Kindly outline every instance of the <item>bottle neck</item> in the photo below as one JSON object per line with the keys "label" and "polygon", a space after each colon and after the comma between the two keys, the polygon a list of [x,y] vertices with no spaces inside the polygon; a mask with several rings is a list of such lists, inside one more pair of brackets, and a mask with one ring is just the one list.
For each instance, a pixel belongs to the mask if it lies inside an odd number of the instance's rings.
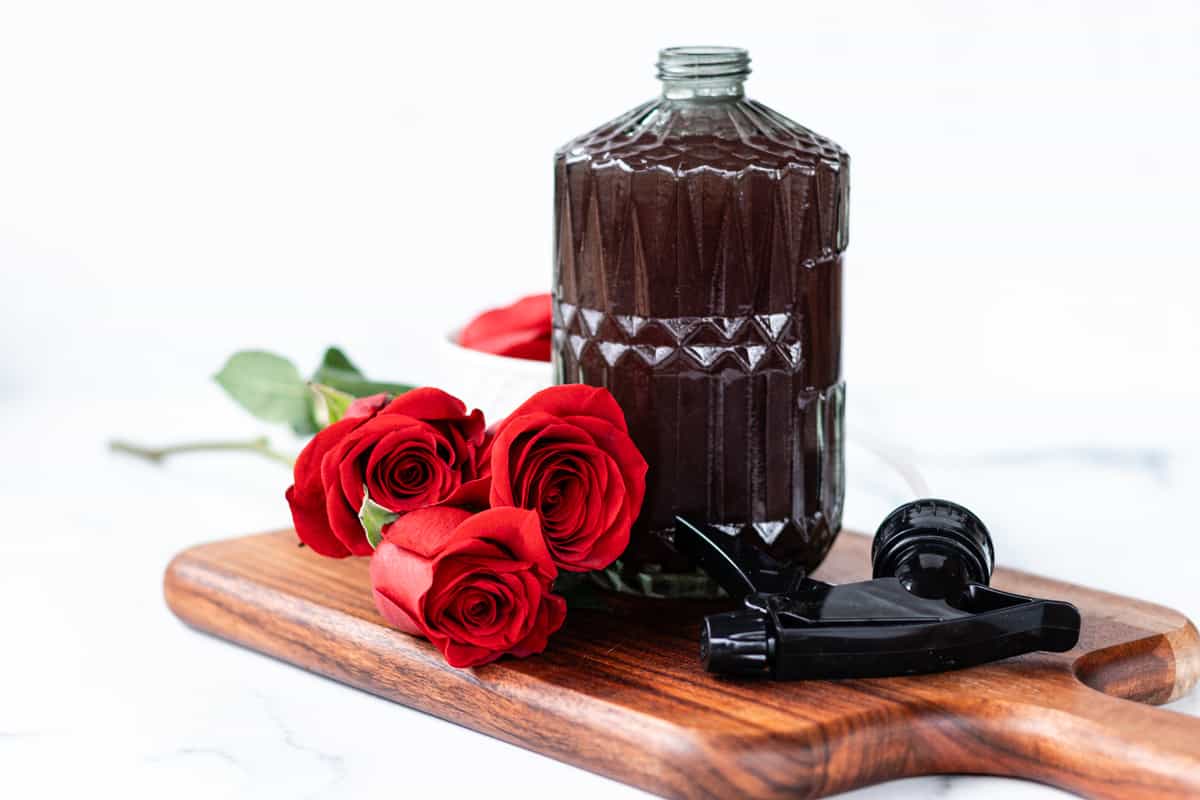
{"label": "bottle neck", "polygon": [[667,99],[678,100],[703,99],[736,99],[744,96],[744,87],[742,81],[696,81],[692,80],[670,81],[664,80],[662,96]]}
{"label": "bottle neck", "polygon": [[750,71],[750,59],[747,50],[731,47],[672,47],[659,51],[658,76],[663,82],[663,97],[674,100],[716,100],[740,98],[744,96],[744,82]]}

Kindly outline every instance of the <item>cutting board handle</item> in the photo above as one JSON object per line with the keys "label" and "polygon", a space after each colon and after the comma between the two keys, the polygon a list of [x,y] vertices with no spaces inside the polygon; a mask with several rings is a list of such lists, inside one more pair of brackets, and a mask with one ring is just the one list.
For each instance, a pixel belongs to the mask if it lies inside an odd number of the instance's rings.
{"label": "cutting board handle", "polygon": [[[1011,774],[1052,784],[1089,798],[1124,800],[1128,798],[1200,798],[1200,719],[1106,694],[1071,678],[1061,684],[1061,691],[1039,693],[1023,701],[1014,701],[1005,713],[998,714],[988,732],[993,754],[1004,767],[1012,767]],[[1017,761],[1002,764],[1014,755]]]}

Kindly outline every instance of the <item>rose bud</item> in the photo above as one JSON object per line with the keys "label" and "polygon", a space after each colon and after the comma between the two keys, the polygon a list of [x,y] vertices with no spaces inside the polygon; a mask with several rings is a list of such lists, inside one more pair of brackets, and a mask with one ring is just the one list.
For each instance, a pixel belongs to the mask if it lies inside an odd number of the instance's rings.
{"label": "rose bud", "polygon": [[561,385],[537,393],[494,429],[482,466],[490,482],[489,498],[492,506],[515,506],[538,511],[551,555],[561,569],[580,572],[604,568],[618,558],[628,544],[632,524],[640,510],[645,491],[646,462],[630,438],[623,413],[607,389],[581,385]]}
{"label": "rose bud", "polygon": [[319,554],[336,558],[373,553],[358,517],[366,492],[374,502],[393,513],[403,513],[444,501],[464,482],[476,478],[477,453],[484,440],[485,422],[478,409],[468,414],[462,401],[434,388],[419,388],[405,393],[388,402],[383,394],[354,401],[343,419],[317,433],[301,452],[294,466],[294,484],[286,493],[299,539]]}
{"label": "rose bud", "polygon": [[498,508],[475,513],[456,507],[439,506],[415,511],[390,524],[370,562],[370,575],[377,609],[390,624],[407,633],[424,636],[439,649],[449,664],[459,669],[489,663],[506,654],[522,657],[544,651],[550,635],[562,625],[566,612],[565,599],[550,593],[556,570],[547,550],[536,514],[519,508]]}
{"label": "rose bud", "polygon": [[459,344],[466,348],[511,357],[548,362],[551,358],[551,297],[548,293],[523,298],[508,306],[487,311],[479,315],[464,328],[459,337]]}

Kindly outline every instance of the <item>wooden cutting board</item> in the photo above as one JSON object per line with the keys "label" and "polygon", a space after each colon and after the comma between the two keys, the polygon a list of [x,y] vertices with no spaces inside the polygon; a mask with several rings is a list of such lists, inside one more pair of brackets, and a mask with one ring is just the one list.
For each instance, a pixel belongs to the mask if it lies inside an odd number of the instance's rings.
{"label": "wooden cutting board", "polygon": [[[543,656],[461,671],[448,667],[427,643],[388,628],[371,603],[366,560],[329,561],[299,547],[288,530],[213,543],[186,550],[171,563],[165,578],[166,601],[179,618],[198,628],[318,673],[523,747],[671,798],[772,798],[819,797],[890,779],[934,773],[976,773],[1029,778],[1095,798],[1200,797],[1200,719],[1150,707],[1187,693],[1200,675],[1200,636],[1185,616],[1160,606],[1009,570],[998,569],[992,585],[1012,592],[1073,601],[1084,615],[1079,647],[1067,654],[1035,654],[957,672],[907,678],[795,682],[720,679],[703,672],[697,659],[699,618],[714,605],[617,598],[614,611],[574,610]],[[817,577],[836,583],[867,578],[869,539],[844,533]]]}

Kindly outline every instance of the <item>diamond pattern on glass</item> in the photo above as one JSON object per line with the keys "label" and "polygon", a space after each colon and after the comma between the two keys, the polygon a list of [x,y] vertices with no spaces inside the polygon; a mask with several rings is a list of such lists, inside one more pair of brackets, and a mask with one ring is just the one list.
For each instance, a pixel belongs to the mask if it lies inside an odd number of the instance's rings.
{"label": "diamond pattern on glass", "polygon": [[[615,366],[627,352],[634,352],[648,365],[654,367],[664,364],[676,354],[689,361],[692,367],[703,370],[736,366],[748,372],[767,367],[797,370],[803,366],[803,349],[800,341],[789,341],[780,335],[789,325],[792,315],[786,313],[733,318],[716,316],[651,319],[621,315],[612,315],[615,326],[606,326],[603,311],[572,307],[555,314],[555,319],[572,319],[575,324],[555,325],[554,340],[560,343],[566,337],[576,358],[580,359],[590,347],[595,347],[609,366]],[[719,341],[694,342],[705,328],[714,332]],[[616,331],[612,338],[598,334],[602,329]],[[778,358],[765,359],[772,351]]]}

